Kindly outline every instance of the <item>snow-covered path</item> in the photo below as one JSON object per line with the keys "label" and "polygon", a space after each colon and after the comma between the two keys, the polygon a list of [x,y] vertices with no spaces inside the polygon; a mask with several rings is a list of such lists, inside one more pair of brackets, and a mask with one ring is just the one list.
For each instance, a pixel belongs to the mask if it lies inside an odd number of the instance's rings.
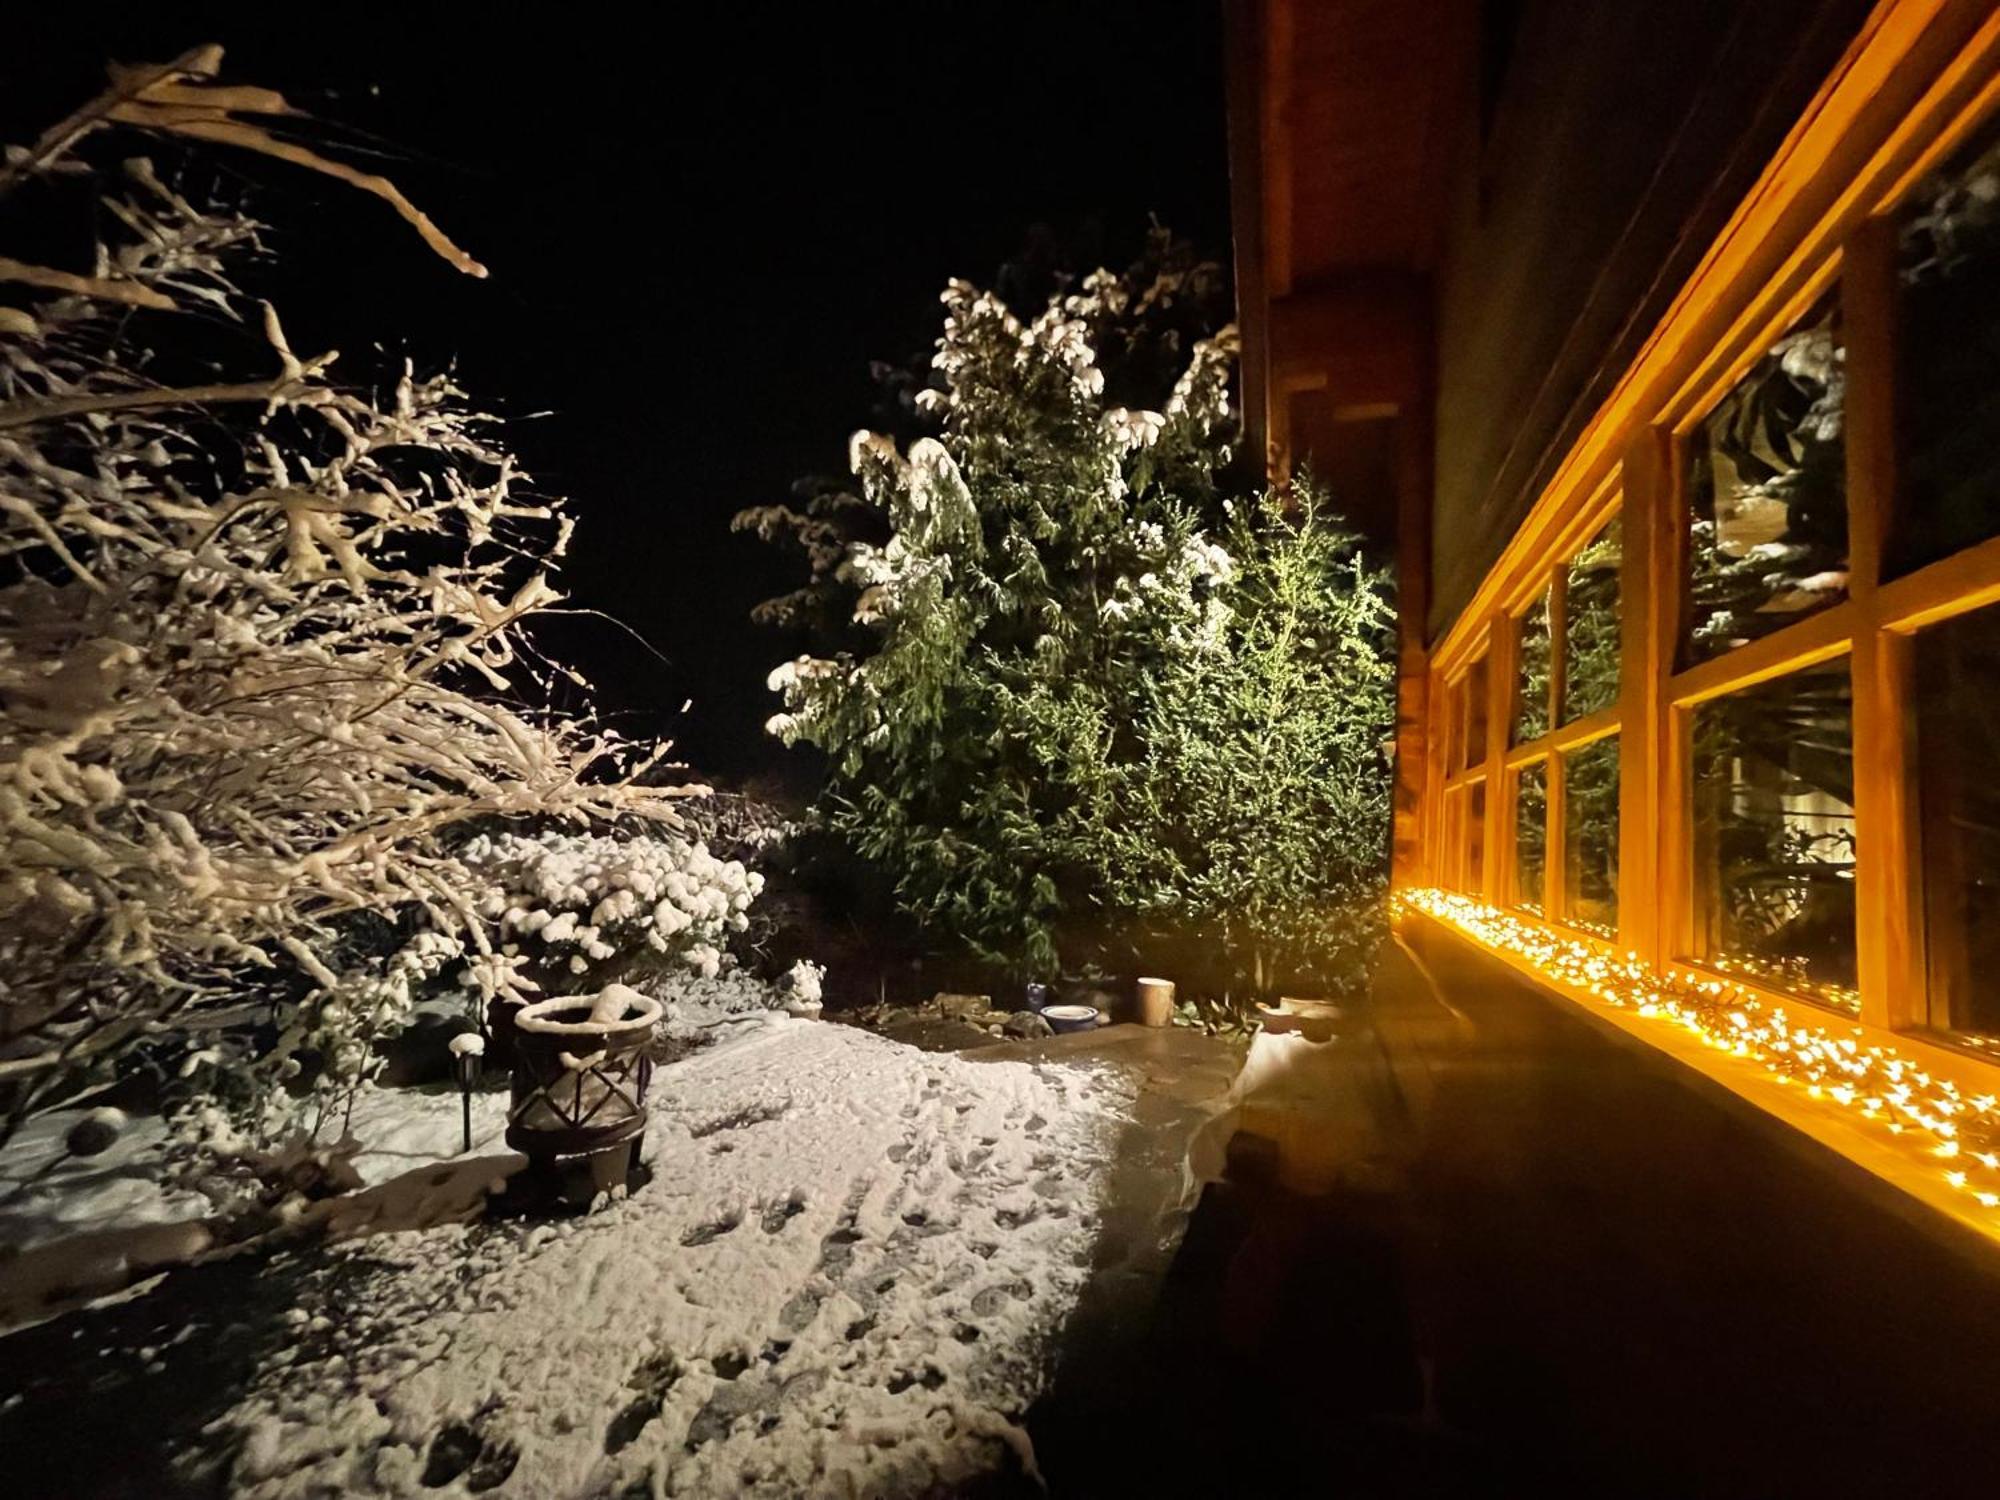
{"label": "snow-covered path", "polygon": [[[267,1364],[213,1435],[229,1447],[241,1436],[230,1489],[251,1496],[489,1493],[531,1496],[796,1494],[889,1496],[938,1490],[1000,1466],[1043,1375],[1049,1339],[1078,1295],[1094,1231],[1096,1164],[1131,1093],[1121,1073],[930,1055],[845,1026],[778,1018],[658,1074],[646,1150],[654,1180],[631,1199],[587,1218],[554,1225],[479,1225],[380,1238],[335,1249],[295,1314],[300,1340]],[[315,1288],[338,1288],[338,1305],[314,1305]],[[353,1258],[374,1263],[356,1296]]]}

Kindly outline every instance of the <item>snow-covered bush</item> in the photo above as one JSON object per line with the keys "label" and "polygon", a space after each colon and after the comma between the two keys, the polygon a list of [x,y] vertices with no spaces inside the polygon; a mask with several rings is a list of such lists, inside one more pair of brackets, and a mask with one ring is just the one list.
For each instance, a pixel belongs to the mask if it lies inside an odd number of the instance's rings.
{"label": "snow-covered bush", "polygon": [[1394,717],[1393,609],[1386,573],[1369,562],[1308,480],[1238,508],[1202,563],[1211,588],[1139,589],[1124,621],[1132,667],[1091,677],[1044,677],[1007,694],[1007,710],[1051,786],[1046,839],[1087,875],[1108,924],[1122,944],[1167,960],[1185,981],[1242,998],[1267,998],[1289,983],[1337,993],[1364,983],[1384,925],[1391,782],[1384,748]]}
{"label": "snow-covered bush", "polygon": [[1097,272],[1021,315],[995,294],[953,281],[929,384],[911,398],[934,429],[905,443],[863,431],[849,445],[859,495],[821,491],[802,513],[781,506],[745,514],[738,525],[801,544],[812,573],[804,589],[766,606],[767,619],[813,624],[840,598],[849,616],[824,649],[779,666],[768,682],[784,699],[770,732],[826,751],[832,766],[818,814],[859,855],[892,875],[903,907],[988,960],[1044,977],[1066,959],[1123,958],[1170,927],[1203,937],[1261,988],[1283,910],[1349,913],[1333,927],[1369,928],[1386,857],[1388,768],[1378,748],[1393,726],[1386,584],[1313,495],[1230,498],[1232,329],[1188,327],[1189,306],[1211,307],[1215,271],[1163,236],[1131,273]]}
{"label": "snow-covered bush", "polygon": [[705,844],[674,836],[580,834],[554,830],[535,835],[480,835],[465,846],[459,856],[480,884],[472,905],[501,934],[504,954],[538,955],[541,972],[564,975],[565,987],[583,991],[612,981],[631,982],[636,967],[672,958],[711,978],[720,971],[729,937],[747,928],[749,911],[765,880],[739,862],[715,858]]}
{"label": "snow-covered bush", "polygon": [[[400,1024],[421,988],[462,970],[482,993],[521,994],[526,986],[503,919],[480,910],[490,878],[465,862],[465,836],[504,823],[675,830],[681,788],[638,781],[664,748],[640,753],[587,723],[545,712],[541,659],[522,650],[525,622],[560,599],[550,577],[571,535],[559,502],[531,493],[517,464],[448,378],[403,371],[334,384],[334,352],[296,355],[275,309],[240,292],[231,268],[260,251],[258,225],[234,208],[208,206],[147,160],[99,160],[84,148],[111,131],[248,148],[333,174],[387,200],[454,266],[485,274],[387,183],[267,135],[260,119],[292,114],[277,94],[216,83],[220,52],[207,48],[164,68],[119,71],[103,100],[0,168],[9,205],[52,216],[82,205],[109,236],[84,272],[0,259],[0,476],[0,1021],[0,1136],[35,1107],[140,1047],[181,1046],[192,1083],[209,1076],[256,1109],[353,1082],[367,1068],[372,1039]],[[244,1011],[264,1022],[254,1056],[185,1039]]]}

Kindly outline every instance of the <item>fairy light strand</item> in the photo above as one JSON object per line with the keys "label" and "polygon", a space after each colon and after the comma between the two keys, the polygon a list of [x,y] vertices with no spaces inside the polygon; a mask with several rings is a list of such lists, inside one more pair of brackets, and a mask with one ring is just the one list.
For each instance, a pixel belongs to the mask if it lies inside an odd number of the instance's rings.
{"label": "fairy light strand", "polygon": [[1683,1029],[1709,1047],[1758,1066],[1775,1081],[1866,1123],[1911,1162],[1984,1209],[1987,1231],[2000,1236],[2000,1099],[1991,1093],[1969,1094],[1890,1045],[1870,1040],[1862,1028],[1798,1014],[1730,980],[1686,971],[1660,972],[1630,954],[1622,955],[1456,893],[1424,887],[1397,894],[1395,906],[1418,909],[1490,948],[1518,956],[1550,978],[1603,1004]]}

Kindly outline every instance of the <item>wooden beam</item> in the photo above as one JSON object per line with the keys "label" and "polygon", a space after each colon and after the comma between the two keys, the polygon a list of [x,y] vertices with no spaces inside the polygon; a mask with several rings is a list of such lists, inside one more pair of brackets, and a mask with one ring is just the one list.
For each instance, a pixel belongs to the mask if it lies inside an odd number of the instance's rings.
{"label": "wooden beam", "polygon": [[1655,964],[1660,957],[1662,905],[1672,899],[1662,882],[1663,808],[1670,805],[1666,776],[1665,664],[1671,664],[1677,642],[1679,576],[1675,535],[1681,530],[1674,489],[1671,440],[1660,428],[1642,429],[1625,448],[1621,464],[1623,498],[1621,592],[1620,898],[1620,946]]}
{"label": "wooden beam", "polygon": [[1259,466],[1259,474],[1268,477],[1269,395],[1269,302],[1265,256],[1265,137],[1261,43],[1264,32],[1266,0],[1227,0],[1223,20],[1233,263],[1241,347],[1240,376],[1245,449]]}
{"label": "wooden beam", "polygon": [[1880,580],[1895,510],[1895,397],[1896,225],[1892,218],[1875,218],[1848,241],[1842,285],[1847,371],[1845,421],[1851,594],[1859,620],[1853,658],[1854,811],[1856,835],[1856,957],[1864,1022],[1898,1028],[1926,1024],[1920,853],[1913,758],[1914,726],[1910,697],[1913,639],[1880,630]]}

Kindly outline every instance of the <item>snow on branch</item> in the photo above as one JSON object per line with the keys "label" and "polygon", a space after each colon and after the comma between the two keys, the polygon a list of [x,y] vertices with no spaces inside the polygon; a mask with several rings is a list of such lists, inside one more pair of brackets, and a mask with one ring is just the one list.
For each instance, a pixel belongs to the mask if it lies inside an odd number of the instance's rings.
{"label": "snow on branch", "polygon": [[[229,265],[258,247],[258,224],[238,212],[190,204],[144,160],[106,167],[71,154],[85,137],[117,127],[243,146],[326,172],[334,166],[238,118],[292,114],[277,94],[216,84],[210,48],[163,68],[116,74],[112,91],[6,162],[0,192],[35,174],[54,191],[90,192],[109,235],[88,275],[0,260],[14,302],[0,322],[0,960],[0,1138],[42,1099],[136,1044],[254,1001],[279,1023],[266,1062],[296,1077],[307,1053],[323,1079],[360,1076],[372,1036],[399,1023],[413,984],[461,961],[476,990],[515,995],[524,987],[462,850],[473,835],[514,824],[675,832],[683,787],[640,784],[666,753],[539,709],[548,670],[523,631],[561,596],[552,580],[571,533],[560,502],[534,494],[488,418],[446,377],[403,369],[374,389],[331,382],[335,354],[294,355],[276,310],[241,293]],[[386,183],[335,172],[393,202],[454,265],[478,270]],[[396,953],[369,957],[353,935],[363,917],[401,933]]]}

